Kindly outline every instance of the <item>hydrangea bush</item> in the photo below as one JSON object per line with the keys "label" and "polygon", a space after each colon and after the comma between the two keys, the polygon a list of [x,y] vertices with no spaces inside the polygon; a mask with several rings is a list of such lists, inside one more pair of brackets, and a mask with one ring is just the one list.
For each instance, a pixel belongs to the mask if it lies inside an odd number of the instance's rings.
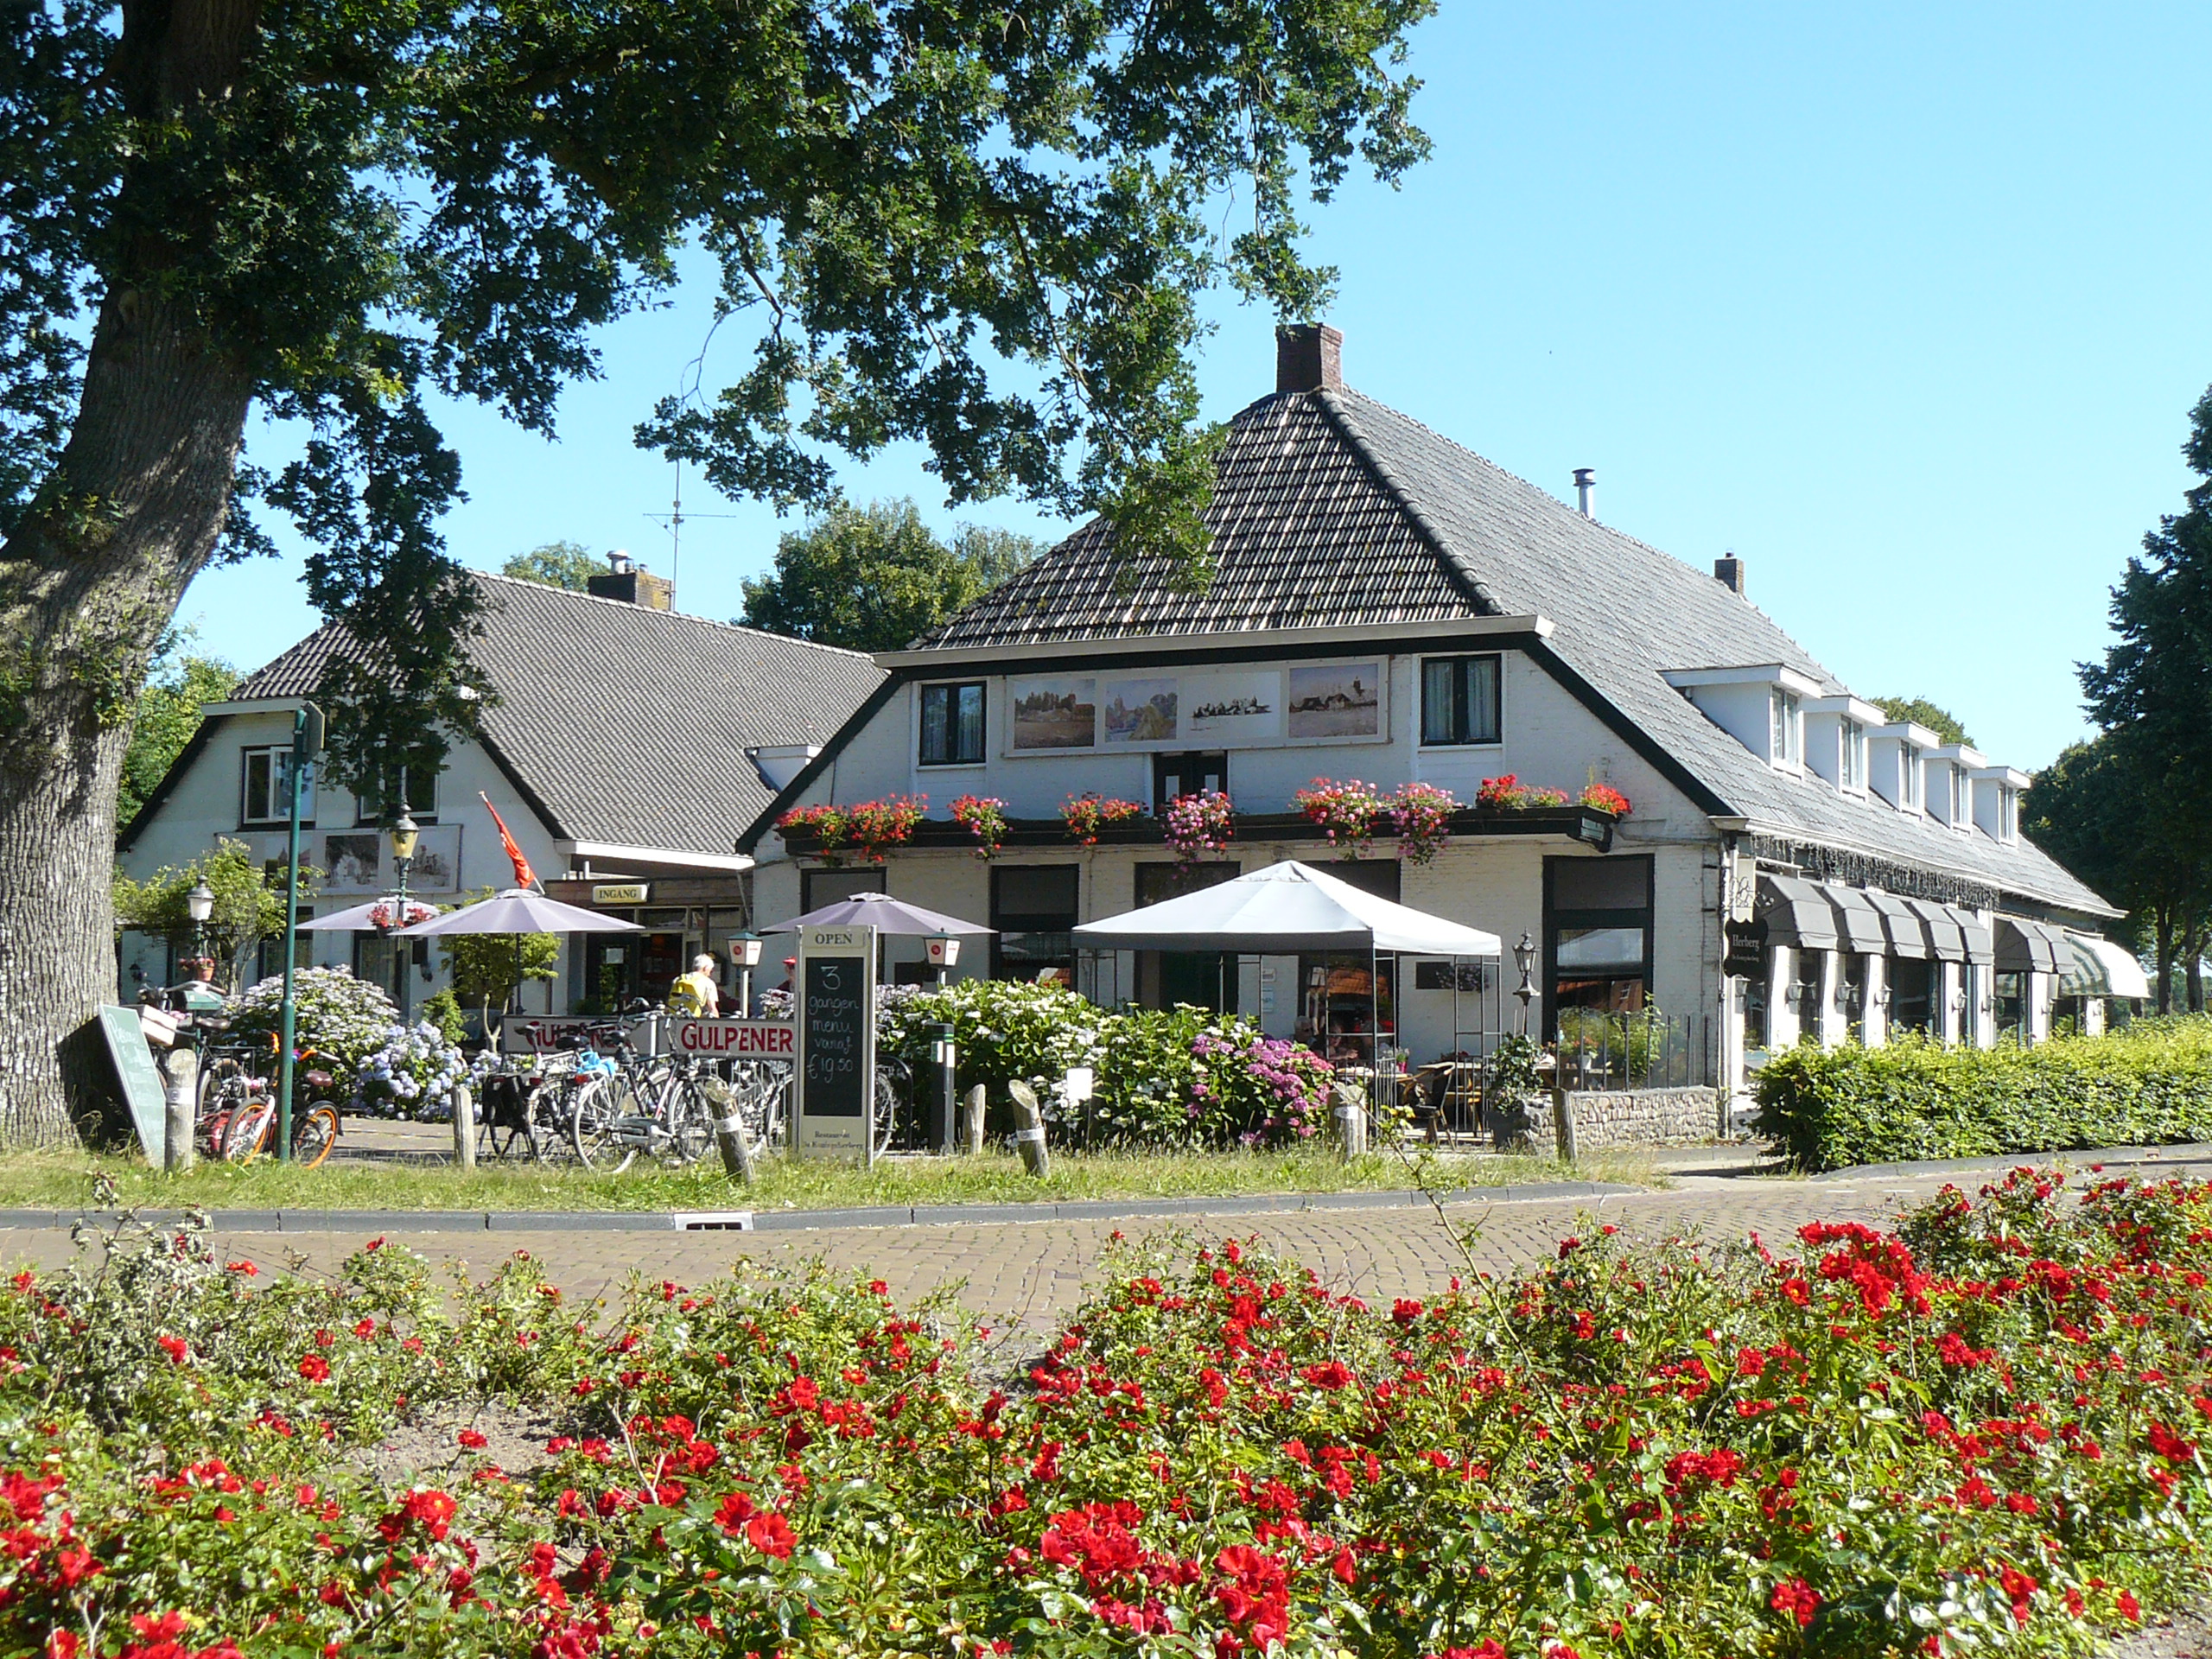
{"label": "hydrangea bush", "polygon": [[[982,1083],[996,1098],[1016,1078],[1038,1090],[1059,1138],[1123,1146],[1275,1146],[1311,1139],[1329,1125],[1331,1067],[1300,1046],[1264,1037],[1247,1021],[1198,1009],[1103,1011],[1065,987],[969,979],[944,988],[896,988],[880,994],[880,1042],[918,1070],[927,1064],[931,1025],[951,1023],[959,1057],[957,1081],[963,1090]],[[1078,1066],[1095,1071],[1095,1094],[1088,1105],[1071,1105],[1052,1096],[1068,1071]]]}
{"label": "hydrangea bush", "polygon": [[[2201,1590],[2211,1565],[2211,1185],[2102,1181],[2081,1198],[2032,1170],[1920,1209],[1895,1232],[1821,1223],[1775,1246],[1637,1245],[1593,1227],[1534,1269],[1373,1309],[1284,1259],[1233,1243],[1192,1255],[1122,1250],[1094,1294],[1019,1369],[946,1300],[899,1307],[880,1282],[734,1275],[697,1288],[640,1281],[611,1309],[570,1306],[526,1259],[449,1298],[418,1260],[378,1240],[335,1277],[256,1284],[179,1236],[0,1288],[0,1496],[10,1510],[0,1569],[0,1651],[63,1659],[276,1659],[276,1656],[1192,1656],[1193,1659],[1629,1659],[1629,1656],[2072,1656]],[[397,1423],[417,1448],[405,1465],[372,1452]]]}
{"label": "hydrangea bush", "polygon": [[[380,988],[340,968],[297,969],[295,975],[295,1046],[328,1057],[334,1074],[353,1080],[349,1109],[391,1116],[439,1119],[450,1116],[449,1090],[469,1074],[462,1050],[429,1020],[404,1026],[393,1002]],[[281,1029],[282,976],[261,981],[226,1006],[233,1035],[273,1034]]]}

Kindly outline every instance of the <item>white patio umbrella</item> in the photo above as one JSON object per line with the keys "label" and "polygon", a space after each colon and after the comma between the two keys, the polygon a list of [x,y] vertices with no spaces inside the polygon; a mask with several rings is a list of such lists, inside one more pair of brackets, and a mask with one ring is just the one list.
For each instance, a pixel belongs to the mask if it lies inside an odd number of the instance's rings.
{"label": "white patio umbrella", "polygon": [[1497,958],[1503,953],[1499,936],[1387,900],[1311,866],[1287,860],[1180,897],[1075,927],[1072,933],[1077,944],[1098,949],[1253,953],[1366,950],[1451,957]]}

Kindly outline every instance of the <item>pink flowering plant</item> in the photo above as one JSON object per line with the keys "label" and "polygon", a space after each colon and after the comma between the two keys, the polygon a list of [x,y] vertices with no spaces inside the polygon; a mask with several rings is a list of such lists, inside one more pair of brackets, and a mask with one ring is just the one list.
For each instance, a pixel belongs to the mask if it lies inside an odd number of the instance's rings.
{"label": "pink flowering plant", "polygon": [[952,820],[967,829],[976,842],[976,852],[977,857],[989,859],[1002,847],[1008,829],[1003,799],[964,794],[952,800],[949,808]]}
{"label": "pink flowering plant", "polygon": [[1363,855],[1378,819],[1383,815],[1386,804],[1373,786],[1355,778],[1341,781],[1318,777],[1294,795],[1291,804],[1309,820],[1324,830],[1327,840],[1342,859],[1355,860]]}
{"label": "pink flowering plant", "polygon": [[1179,797],[1168,804],[1161,818],[1164,842],[1184,861],[1190,861],[1206,853],[1224,851],[1234,836],[1234,806],[1228,794],[1217,791],[1207,791]]}
{"label": "pink flowering plant", "polygon": [[1373,1306],[1253,1243],[1162,1242],[1111,1252],[1090,1296],[1020,1358],[942,1293],[902,1306],[881,1280],[740,1268],[697,1287],[642,1276],[607,1304],[570,1300],[527,1258],[454,1287],[398,1246],[374,1240],[327,1278],[271,1274],[212,1255],[195,1229],[126,1230],[95,1257],[0,1283],[0,1652],[49,1659],[614,1658],[926,1653],[1051,1659],[1179,1653],[1198,1659],[1631,1659],[1635,1656],[2077,1656],[2201,1592],[2211,1568],[2212,1184],[2065,1179],[2026,1168],[1970,1194],[1949,1190],[1890,1230],[1817,1221],[1772,1243],[1639,1243],[1589,1224],[1531,1266]]}
{"label": "pink flowering plant", "polygon": [[1399,856],[1419,866],[1430,863],[1448,842],[1451,817],[1459,804],[1451,791],[1440,786],[1421,782],[1408,782],[1393,793],[1385,805],[1397,829]]}

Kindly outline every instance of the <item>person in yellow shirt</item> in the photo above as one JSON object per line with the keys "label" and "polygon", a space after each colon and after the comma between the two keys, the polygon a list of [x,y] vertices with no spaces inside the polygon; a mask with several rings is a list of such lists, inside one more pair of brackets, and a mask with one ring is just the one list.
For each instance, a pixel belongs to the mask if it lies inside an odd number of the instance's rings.
{"label": "person in yellow shirt", "polygon": [[677,979],[671,986],[669,1001],[671,1012],[680,1016],[700,1018],[716,1018],[720,1016],[720,990],[716,976],[717,960],[713,955],[702,953],[695,957],[690,972]]}

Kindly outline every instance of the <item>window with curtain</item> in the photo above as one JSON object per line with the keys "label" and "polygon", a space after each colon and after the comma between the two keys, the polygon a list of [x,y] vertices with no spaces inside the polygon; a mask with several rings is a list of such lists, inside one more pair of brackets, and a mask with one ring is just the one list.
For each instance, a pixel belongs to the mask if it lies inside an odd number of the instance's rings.
{"label": "window with curtain", "polygon": [[921,688],[919,764],[928,766],[980,764],[985,760],[985,685],[981,682],[925,685]]}
{"label": "window with curtain", "polygon": [[1503,660],[1498,654],[1425,658],[1422,664],[1421,742],[1429,746],[1494,744],[1501,741],[1500,701]]}

